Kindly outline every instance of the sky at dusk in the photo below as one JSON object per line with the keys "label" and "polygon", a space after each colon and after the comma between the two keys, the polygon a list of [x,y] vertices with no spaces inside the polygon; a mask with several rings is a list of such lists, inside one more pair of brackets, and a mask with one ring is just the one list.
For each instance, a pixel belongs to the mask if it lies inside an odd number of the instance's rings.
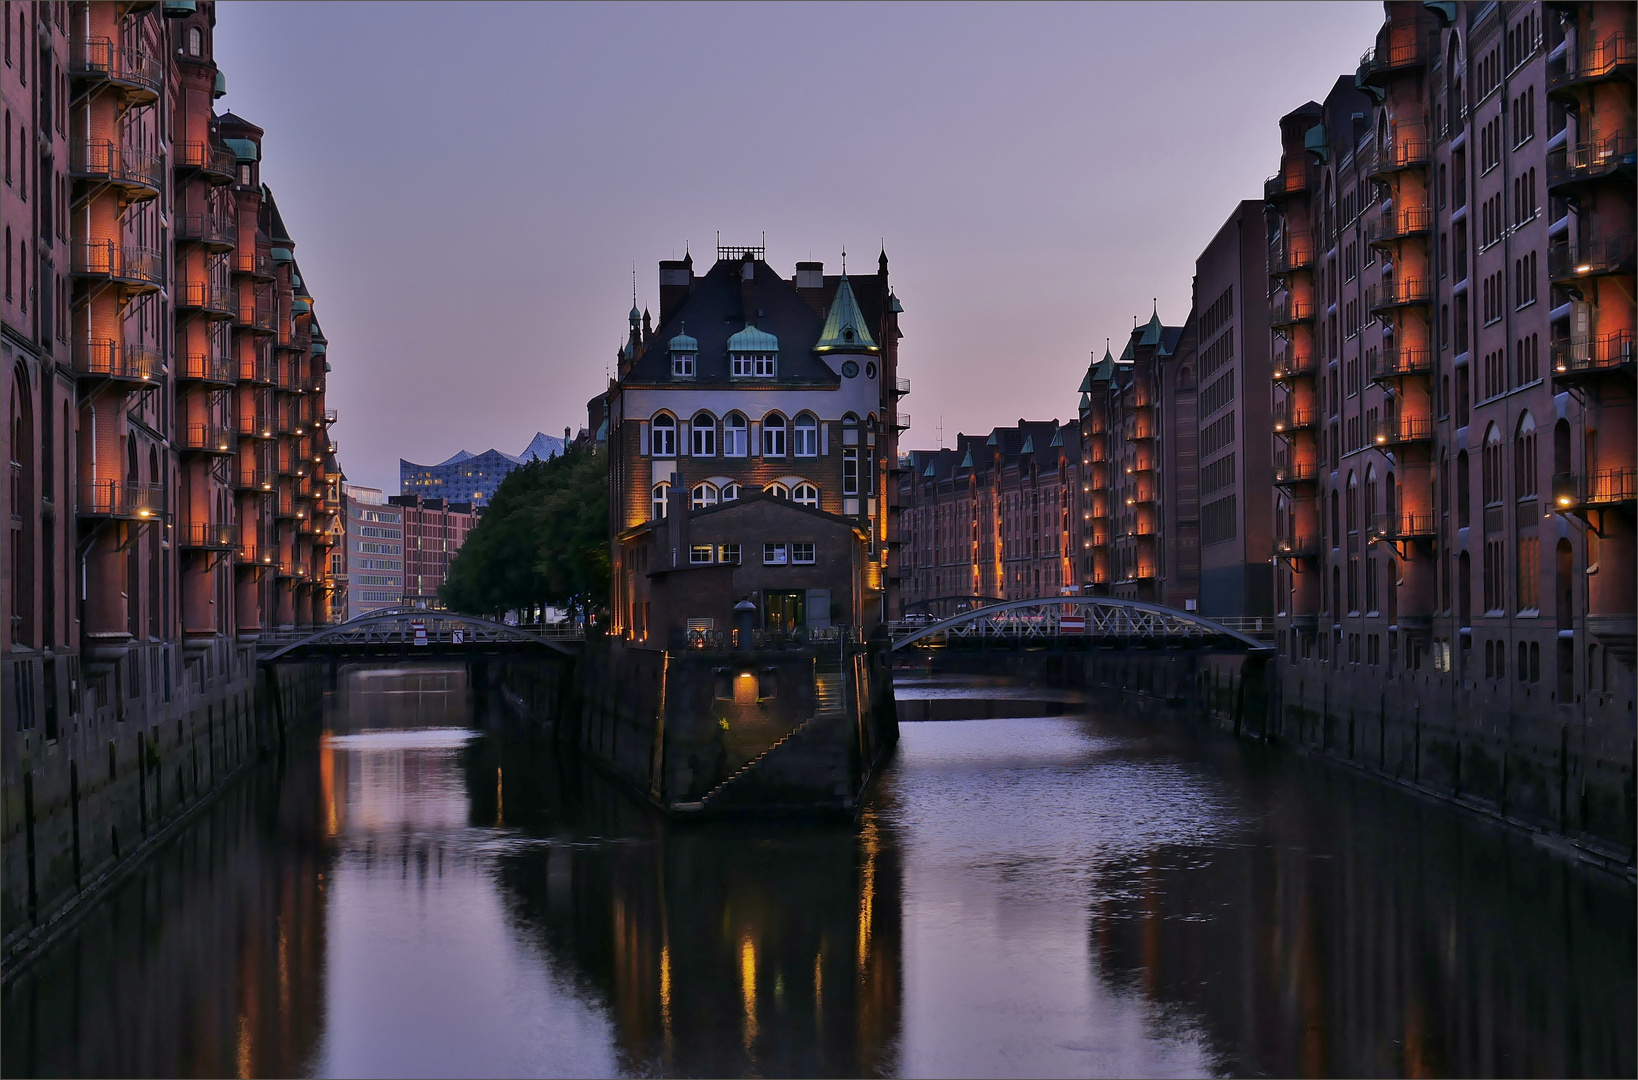
{"label": "sky at dusk", "polygon": [[264,178],[277,197],[328,341],[340,460],[350,480],[397,492],[397,458],[434,463],[461,449],[520,451],[535,432],[579,428],[624,336],[635,265],[639,305],[657,310],[657,262],[692,249],[698,273],[710,264],[718,231],[725,245],[767,243],[769,263],[786,277],[806,258],[871,272],[883,241],[903,308],[900,374],[912,380],[904,448],[951,443],[957,432],[1074,414],[1087,359],[1158,304],[1167,323],[1187,316],[1194,259],[1241,198],[1255,198],[1278,163],[1278,118],[1352,72],[1383,19],[1380,3],[944,5],[643,5],[243,3],[219,4],[215,52],[230,91],[218,104],[266,128]]}

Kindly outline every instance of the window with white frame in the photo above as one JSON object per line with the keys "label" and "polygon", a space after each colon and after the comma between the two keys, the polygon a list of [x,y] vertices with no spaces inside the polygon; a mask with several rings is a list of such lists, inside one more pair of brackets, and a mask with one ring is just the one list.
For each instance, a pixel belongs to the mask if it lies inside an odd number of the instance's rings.
{"label": "window with white frame", "polygon": [[661,520],[667,518],[667,510],[670,491],[670,483],[663,482],[653,486],[651,501],[651,520]]}
{"label": "window with white frame", "polygon": [[739,564],[741,559],[741,549],[739,543],[719,544],[718,551],[718,562],[726,564]]}
{"label": "window with white frame", "polygon": [[767,457],[784,457],[786,453],[787,431],[785,418],[777,414],[770,414],[762,421],[763,455]]}
{"label": "window with white frame", "polygon": [[764,486],[764,492],[769,495],[779,499],[789,500],[791,495],[790,488],[785,484],[778,482],[772,482]]}
{"label": "window with white frame", "polygon": [[792,500],[799,504],[817,509],[820,505],[819,490],[815,485],[804,482],[794,486],[792,490]]}
{"label": "window with white frame", "polygon": [[759,377],[766,377],[770,378],[776,376],[776,354],[755,354],[753,361],[754,376]]}
{"label": "window with white frame", "polygon": [[709,564],[713,562],[714,548],[711,544],[690,545],[689,558],[690,563],[694,565]]}
{"label": "window with white frame", "polygon": [[843,463],[842,491],[843,495],[859,495],[859,456],[857,447],[843,447]]}
{"label": "window with white frame", "polygon": [[784,543],[764,543],[764,565],[786,565],[789,560],[789,545]]}
{"label": "window with white frame", "polygon": [[815,545],[811,542],[793,542],[790,546],[790,561],[794,564],[815,564]]}
{"label": "window with white frame", "polygon": [[715,485],[705,482],[694,486],[691,492],[690,505],[692,509],[698,509],[719,504],[719,491]]}
{"label": "window with white frame", "polygon": [[716,439],[715,422],[710,413],[702,411],[693,417],[691,428],[691,452],[694,457],[713,457],[716,452]]}
{"label": "window with white frame", "polygon": [[721,488],[720,498],[722,502],[729,502],[739,500],[741,493],[741,485],[736,482],[730,482]]}
{"label": "window with white frame", "polygon": [[804,412],[796,417],[793,428],[793,454],[799,457],[813,457],[818,455],[818,432],[817,421],[812,414]]}
{"label": "window with white frame", "polygon": [[745,457],[748,453],[748,425],[745,417],[737,411],[728,414],[723,420],[723,456],[728,457]]}
{"label": "window with white frame", "polygon": [[676,456],[676,420],[668,414],[659,414],[653,418],[651,425],[651,454],[655,457],[665,458]]}
{"label": "window with white frame", "polygon": [[692,378],[695,374],[695,354],[679,352],[672,354],[674,376]]}

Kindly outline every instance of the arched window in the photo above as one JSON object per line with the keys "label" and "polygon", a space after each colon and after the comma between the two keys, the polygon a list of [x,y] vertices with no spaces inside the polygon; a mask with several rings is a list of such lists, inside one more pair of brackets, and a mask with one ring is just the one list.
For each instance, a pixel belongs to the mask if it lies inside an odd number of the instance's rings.
{"label": "arched window", "polygon": [[127,440],[127,482],[136,483],[140,479],[138,454],[136,441],[134,433],[128,433]]}
{"label": "arched window", "polygon": [[793,454],[798,457],[813,457],[818,455],[818,427],[816,418],[810,413],[802,412],[795,419],[793,430]]}
{"label": "arched window", "polygon": [[1347,494],[1345,511],[1347,522],[1347,531],[1352,534],[1358,531],[1359,524],[1358,519],[1359,487],[1356,475],[1350,471],[1347,483]]}
{"label": "arched window", "polygon": [[676,420],[668,414],[661,413],[654,417],[651,424],[651,452],[654,457],[667,458],[676,456]]}
{"label": "arched window", "polygon": [[691,452],[694,457],[713,457],[716,452],[716,440],[715,421],[710,413],[702,411],[694,416],[691,425]]}
{"label": "arched window", "polygon": [[662,482],[653,486],[651,500],[651,520],[661,520],[666,519],[671,485],[667,482]]}
{"label": "arched window", "polygon": [[786,456],[787,426],[784,417],[776,413],[769,413],[762,422],[763,447],[763,455],[767,457],[782,457]]}
{"label": "arched window", "polygon": [[744,415],[736,411],[728,413],[723,422],[723,456],[728,457],[746,457],[748,452],[748,425]]}
{"label": "arched window", "polygon": [[792,491],[792,498],[796,503],[818,509],[820,504],[819,491],[815,485],[805,482],[795,485]]}
{"label": "arched window", "polygon": [[789,500],[791,496],[790,488],[783,484],[778,482],[772,482],[764,486],[764,492],[769,495],[775,498]]}
{"label": "arched window", "polygon": [[1486,506],[1499,504],[1503,498],[1502,455],[1501,436],[1498,426],[1492,422],[1487,429],[1484,442],[1482,462],[1482,494]]}
{"label": "arched window", "polygon": [[1456,487],[1457,527],[1462,529],[1470,525],[1470,473],[1469,458],[1466,450],[1458,452],[1455,483]]}
{"label": "arched window", "polygon": [[720,496],[721,502],[727,502],[736,501],[740,498],[741,492],[741,485],[736,482],[730,482],[722,486]]}
{"label": "arched window", "polygon": [[197,27],[191,27],[188,32],[187,42],[188,56],[193,57],[200,57],[203,53],[202,31]]}
{"label": "arched window", "polygon": [[1365,488],[1365,520],[1368,527],[1373,527],[1377,524],[1376,519],[1378,511],[1377,482],[1374,465],[1370,465],[1367,470]]}
{"label": "arched window", "polygon": [[1538,491],[1538,467],[1535,422],[1527,410],[1519,420],[1515,439],[1514,462],[1516,493],[1518,499],[1536,498]]}
{"label": "arched window", "polygon": [[719,489],[711,483],[701,483],[692,488],[690,503],[692,509],[698,509],[719,504]]}

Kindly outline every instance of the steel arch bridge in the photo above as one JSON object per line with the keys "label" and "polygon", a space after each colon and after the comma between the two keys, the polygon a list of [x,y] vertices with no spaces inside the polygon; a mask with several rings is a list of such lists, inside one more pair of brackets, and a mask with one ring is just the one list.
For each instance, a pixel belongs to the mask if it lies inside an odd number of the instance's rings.
{"label": "steel arch bridge", "polygon": [[945,644],[957,641],[990,642],[1009,645],[1051,644],[1066,640],[1105,645],[1227,645],[1258,653],[1273,652],[1271,644],[1195,614],[1145,602],[1108,597],[1054,596],[1001,602],[982,607],[929,624],[893,623],[888,627],[895,651],[936,639]]}
{"label": "steel arch bridge", "polygon": [[261,663],[327,658],[410,657],[462,657],[504,652],[547,652],[570,656],[577,655],[569,643],[581,640],[581,633],[545,634],[474,616],[439,611],[393,610],[367,615],[293,638],[263,638],[262,647],[273,646],[258,658]]}

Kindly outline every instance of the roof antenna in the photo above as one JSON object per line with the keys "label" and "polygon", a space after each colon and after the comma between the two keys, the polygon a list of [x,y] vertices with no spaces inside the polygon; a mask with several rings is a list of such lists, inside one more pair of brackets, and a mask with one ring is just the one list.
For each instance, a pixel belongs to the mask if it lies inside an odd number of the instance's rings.
{"label": "roof antenna", "polygon": [[943,448],[944,437],[943,432],[943,419],[942,414],[939,415],[938,430],[938,442],[941,449]]}

